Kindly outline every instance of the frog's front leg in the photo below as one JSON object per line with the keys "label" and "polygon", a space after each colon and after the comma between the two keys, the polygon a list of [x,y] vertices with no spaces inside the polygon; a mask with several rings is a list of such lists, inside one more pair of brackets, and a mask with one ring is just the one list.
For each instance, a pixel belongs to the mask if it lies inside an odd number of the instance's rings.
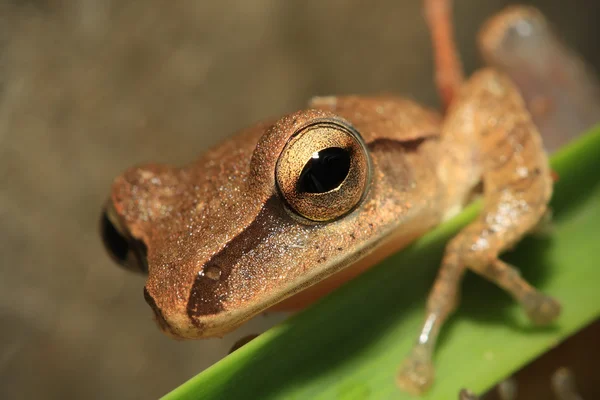
{"label": "frog's front leg", "polygon": [[[552,189],[551,172],[539,133],[534,125],[516,88],[509,79],[489,68],[476,73],[464,86],[450,108],[441,133],[450,154],[447,159],[452,161],[458,177],[464,177],[463,185],[474,178],[468,174],[475,158],[481,166],[480,177],[484,187],[484,204],[482,214],[454,238],[447,246],[440,270],[428,299],[425,319],[415,347],[401,368],[397,383],[404,389],[413,393],[421,393],[429,387],[433,380],[432,354],[440,328],[458,303],[459,285],[466,269],[470,269],[500,286],[520,302],[530,319],[537,324],[548,324],[559,314],[559,303],[539,292],[523,279],[516,268],[500,260],[499,255],[517,242],[535,227],[546,212]],[[464,201],[467,191],[456,189],[448,177],[449,194],[447,208],[452,210],[453,202]],[[444,179],[446,164],[442,161],[440,175]]]}

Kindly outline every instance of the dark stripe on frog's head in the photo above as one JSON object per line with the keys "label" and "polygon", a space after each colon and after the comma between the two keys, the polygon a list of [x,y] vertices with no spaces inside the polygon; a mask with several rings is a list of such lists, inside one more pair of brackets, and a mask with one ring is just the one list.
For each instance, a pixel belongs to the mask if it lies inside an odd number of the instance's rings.
{"label": "dark stripe on frog's head", "polygon": [[278,225],[285,224],[288,217],[280,199],[275,194],[266,201],[255,219],[241,232],[233,238],[218,252],[207,261],[197,275],[191,290],[187,306],[187,313],[192,323],[197,324],[197,318],[201,316],[218,314],[224,310],[223,304],[227,299],[229,291],[229,279],[232,269],[240,255],[252,251],[266,239],[270,233],[264,226],[272,226],[274,219],[280,220]]}
{"label": "dark stripe on frog's head", "polygon": [[[290,218],[280,197],[272,194],[265,202],[256,217],[246,228],[233,238],[218,252],[211,257],[203,266],[196,276],[190,293],[186,309],[189,318],[193,324],[198,324],[198,317],[218,314],[224,311],[224,305],[230,292],[229,276],[240,255],[250,252],[264,242],[271,233],[264,228],[268,226],[277,226],[281,228],[290,223]],[[375,140],[368,144],[369,150],[374,151],[381,146],[394,148],[398,151],[413,152],[428,138],[420,138],[414,140],[399,142],[386,139]]]}

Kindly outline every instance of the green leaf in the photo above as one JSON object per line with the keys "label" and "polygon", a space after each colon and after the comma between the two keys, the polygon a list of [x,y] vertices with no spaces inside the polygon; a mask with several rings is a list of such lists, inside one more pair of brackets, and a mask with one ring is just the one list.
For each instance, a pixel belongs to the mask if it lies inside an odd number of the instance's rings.
{"label": "green leaf", "polygon": [[[444,224],[412,245],[331,294],[314,306],[273,328],[168,394],[165,399],[370,399],[412,399],[395,387],[395,376],[399,365],[413,344],[423,317],[425,300],[436,273],[445,242],[478,213],[480,204],[474,204],[456,218]],[[436,381],[424,399],[454,399],[463,386],[481,393],[600,316],[600,235],[600,127],[552,157],[552,165],[560,176],[552,203],[554,232],[547,238],[527,237],[506,259],[521,268],[523,276],[536,287],[560,300],[564,310],[556,324],[547,328],[535,328],[529,323],[521,309],[501,290],[471,273],[464,279],[462,300],[458,311],[443,329],[435,355]]]}

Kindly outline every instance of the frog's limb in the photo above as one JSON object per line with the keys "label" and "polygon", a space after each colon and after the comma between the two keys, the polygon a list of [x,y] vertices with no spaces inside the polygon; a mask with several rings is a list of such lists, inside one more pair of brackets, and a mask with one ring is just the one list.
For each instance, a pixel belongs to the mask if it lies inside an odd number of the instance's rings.
{"label": "frog's limb", "polygon": [[516,379],[513,377],[509,377],[498,384],[496,388],[496,392],[501,400],[513,400],[517,399],[517,394],[518,392]]}
{"label": "frog's limb", "polygon": [[464,80],[462,64],[456,48],[453,34],[452,21],[452,0],[423,0],[425,19],[432,37],[432,42],[435,64],[435,76],[436,84],[445,111],[452,101]]}
{"label": "frog's limb", "polygon": [[534,228],[546,212],[552,189],[552,179],[547,157],[543,149],[539,133],[534,125],[516,88],[509,79],[492,70],[481,70],[466,83],[450,108],[442,129],[443,147],[450,155],[440,162],[440,177],[449,188],[447,210],[467,197],[465,190],[457,190],[443,170],[451,160],[457,176],[468,176],[472,158],[480,159],[480,174],[484,189],[484,207],[480,216],[463,230],[448,244],[439,273],[428,299],[425,320],[416,345],[400,371],[398,382],[401,387],[413,393],[422,393],[433,381],[432,353],[440,328],[458,303],[458,288],[465,269],[470,269],[500,286],[520,302],[530,319],[537,324],[548,324],[559,314],[560,306],[555,300],[539,292],[522,278],[516,268],[498,259],[499,254],[511,247]]}
{"label": "frog's limb", "polygon": [[459,400],[479,400],[479,398],[477,395],[470,391],[466,389],[462,389],[459,393]]}
{"label": "frog's limb", "polygon": [[555,33],[552,26],[537,9],[527,6],[509,6],[485,22],[478,36],[480,52],[487,64],[506,73],[520,90],[536,125],[543,136],[546,149],[552,152],[600,121],[600,82],[596,73],[575,51],[567,46]]}
{"label": "frog's limb", "polygon": [[568,368],[562,367],[557,370],[552,376],[552,385],[553,391],[557,400],[583,400],[576,386],[574,377],[572,373]]}
{"label": "frog's limb", "polygon": [[228,353],[229,354],[230,354],[242,347],[253,340],[260,335],[258,334],[249,334],[237,340],[231,348]]}
{"label": "frog's limb", "polygon": [[[557,400],[583,400],[577,389],[572,372],[567,368],[561,366],[552,376],[552,391],[556,399]],[[510,378],[497,385],[497,392],[500,399],[505,400],[513,400],[517,398],[517,386],[514,378]],[[467,389],[462,389],[459,393],[459,400],[479,400],[480,398],[472,392]]]}

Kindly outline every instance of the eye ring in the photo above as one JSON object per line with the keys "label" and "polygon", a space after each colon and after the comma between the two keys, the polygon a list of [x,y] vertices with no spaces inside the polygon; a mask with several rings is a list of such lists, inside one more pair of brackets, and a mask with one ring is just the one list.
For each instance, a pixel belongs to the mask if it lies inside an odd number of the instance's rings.
{"label": "eye ring", "polygon": [[279,157],[276,167],[276,183],[279,192],[289,207],[297,214],[309,220],[322,222],[334,220],[351,212],[363,199],[367,193],[371,178],[371,162],[367,148],[358,131],[347,122],[337,119],[324,119],[316,121],[299,129],[291,136]]}

